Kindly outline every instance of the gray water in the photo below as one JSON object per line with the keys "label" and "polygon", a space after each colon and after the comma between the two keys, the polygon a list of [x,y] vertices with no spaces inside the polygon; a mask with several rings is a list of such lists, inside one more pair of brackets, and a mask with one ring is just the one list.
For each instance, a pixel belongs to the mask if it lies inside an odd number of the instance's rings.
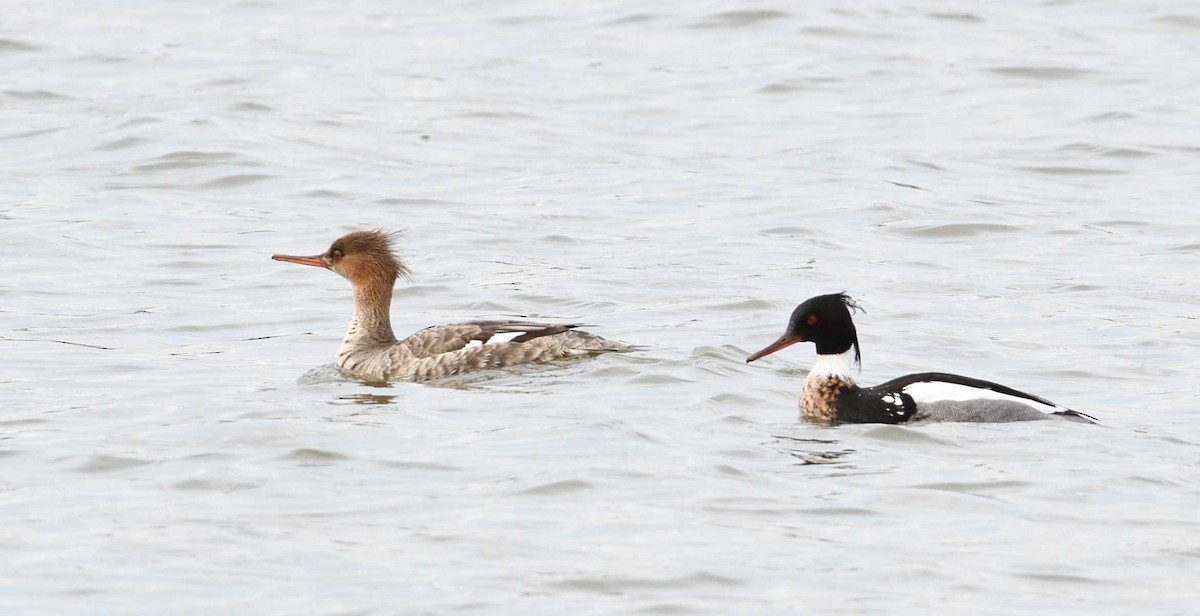
{"label": "gray water", "polygon": [[[833,3],[519,2],[17,2],[0,17],[0,393],[0,612],[16,613],[532,614],[1195,613],[1200,599],[1200,384],[1200,214],[1200,9],[1188,2]],[[644,351],[433,386],[370,387],[338,375],[331,362],[351,312],[348,284],[327,272],[269,261],[271,253],[315,254],[348,229],[406,229],[402,249],[416,279],[399,287],[393,320],[399,335],[433,324],[517,315],[587,321],[600,334],[646,346]],[[779,336],[794,305],[812,295],[845,290],[857,297],[865,384],[915,371],[946,370],[1004,382],[1101,417],[1101,427],[1064,423],[822,427],[798,422],[797,395],[813,349],[800,345],[749,366],[743,358]]]}

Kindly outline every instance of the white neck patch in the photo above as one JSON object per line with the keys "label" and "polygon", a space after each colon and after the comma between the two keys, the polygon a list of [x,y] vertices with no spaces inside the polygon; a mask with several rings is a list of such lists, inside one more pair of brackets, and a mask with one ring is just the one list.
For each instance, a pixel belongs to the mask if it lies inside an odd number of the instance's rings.
{"label": "white neck patch", "polygon": [[807,379],[817,379],[829,377],[839,377],[853,381],[853,369],[855,350],[853,346],[841,354],[819,354],[808,374]]}

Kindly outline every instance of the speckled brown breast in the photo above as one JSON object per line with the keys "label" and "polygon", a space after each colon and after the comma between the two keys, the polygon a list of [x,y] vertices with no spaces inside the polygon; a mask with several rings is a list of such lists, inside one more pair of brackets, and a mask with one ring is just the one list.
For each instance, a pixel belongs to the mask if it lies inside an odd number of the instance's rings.
{"label": "speckled brown breast", "polygon": [[806,380],[800,399],[800,407],[802,419],[826,423],[832,423],[838,420],[836,401],[841,393],[855,386],[852,380],[832,375],[815,379],[810,378]]}

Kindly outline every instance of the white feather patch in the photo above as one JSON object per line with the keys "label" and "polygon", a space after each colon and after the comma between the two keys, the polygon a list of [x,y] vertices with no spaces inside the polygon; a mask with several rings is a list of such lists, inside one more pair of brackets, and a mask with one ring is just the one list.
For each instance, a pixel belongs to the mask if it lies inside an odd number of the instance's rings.
{"label": "white feather patch", "polygon": [[962,401],[983,399],[1000,400],[1006,400],[1027,405],[1044,412],[1052,412],[1064,410],[1060,407],[1043,404],[1029,399],[1006,394],[989,389],[941,381],[924,381],[911,384],[903,388],[904,392],[911,396],[917,403],[929,403],[941,401]]}
{"label": "white feather patch", "polygon": [[[505,333],[499,333],[494,335],[488,340],[486,344],[492,344],[508,342],[528,332],[507,332]],[[478,340],[472,340],[467,344],[465,348],[471,348],[485,345],[485,343]]]}

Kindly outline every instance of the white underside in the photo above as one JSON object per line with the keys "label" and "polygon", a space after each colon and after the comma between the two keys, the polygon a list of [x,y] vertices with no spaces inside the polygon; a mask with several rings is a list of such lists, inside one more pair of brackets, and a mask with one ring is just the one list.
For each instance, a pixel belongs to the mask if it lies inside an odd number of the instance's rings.
{"label": "white underside", "polygon": [[1023,404],[1044,412],[1053,412],[1065,410],[1064,408],[1039,403],[1025,398],[1009,395],[989,389],[984,389],[958,384],[939,381],[925,381],[911,384],[902,389],[919,404],[943,401],[963,401],[983,399],[998,400],[1005,400]]}

